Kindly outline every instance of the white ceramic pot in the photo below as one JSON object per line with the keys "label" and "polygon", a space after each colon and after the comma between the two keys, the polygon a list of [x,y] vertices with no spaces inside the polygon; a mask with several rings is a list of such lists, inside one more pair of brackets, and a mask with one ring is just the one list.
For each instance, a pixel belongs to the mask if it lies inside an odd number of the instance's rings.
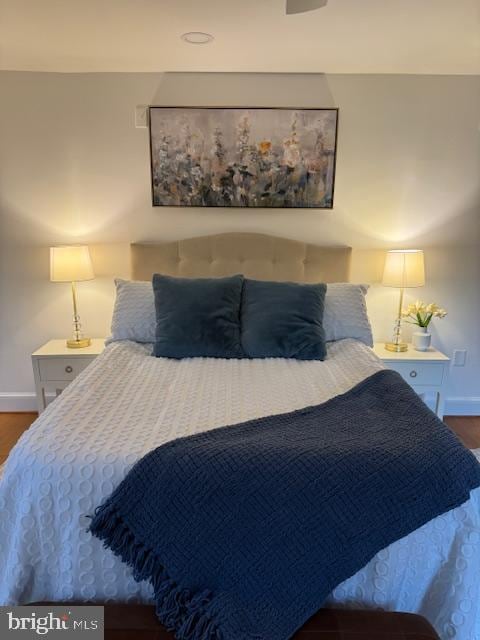
{"label": "white ceramic pot", "polygon": [[420,351],[426,351],[430,348],[431,342],[431,335],[428,331],[428,327],[418,327],[418,329],[413,333],[412,338],[412,343],[415,350]]}

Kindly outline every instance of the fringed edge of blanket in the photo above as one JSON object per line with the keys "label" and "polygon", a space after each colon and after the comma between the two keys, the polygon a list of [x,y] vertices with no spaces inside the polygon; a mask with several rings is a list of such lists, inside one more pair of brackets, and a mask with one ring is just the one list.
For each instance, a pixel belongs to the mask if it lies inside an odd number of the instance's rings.
{"label": "fringed edge of blanket", "polygon": [[175,637],[179,640],[221,640],[222,636],[216,623],[208,611],[211,600],[211,592],[207,590],[193,594],[190,590],[183,588],[171,579],[154,552],[138,541],[114,505],[107,503],[97,508],[88,531],[103,541],[105,547],[109,549],[125,563],[133,569],[133,574],[136,581],[149,580],[153,586],[156,605],[156,614],[168,631],[175,631]]}

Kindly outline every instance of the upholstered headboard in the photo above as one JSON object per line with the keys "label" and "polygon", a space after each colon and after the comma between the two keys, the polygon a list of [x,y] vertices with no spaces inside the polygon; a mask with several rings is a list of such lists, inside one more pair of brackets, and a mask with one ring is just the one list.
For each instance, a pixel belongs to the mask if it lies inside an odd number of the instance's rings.
{"label": "upholstered headboard", "polygon": [[303,282],[345,282],[349,280],[351,247],[324,247],[272,236],[254,233],[232,233],[205,236],[165,243],[136,243],[131,245],[131,275],[134,280],[150,280],[154,273],[188,277],[218,277],[242,273],[247,277],[266,280],[279,280]]}

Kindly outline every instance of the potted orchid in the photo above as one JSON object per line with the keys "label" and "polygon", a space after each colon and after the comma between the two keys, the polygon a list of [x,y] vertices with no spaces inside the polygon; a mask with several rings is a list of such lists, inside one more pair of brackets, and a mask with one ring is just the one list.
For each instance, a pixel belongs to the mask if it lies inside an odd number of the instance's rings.
{"label": "potted orchid", "polygon": [[407,308],[402,310],[402,316],[408,323],[416,325],[419,329],[413,333],[412,342],[415,349],[419,351],[425,351],[429,349],[431,341],[431,335],[428,330],[429,325],[434,317],[442,319],[447,315],[446,310],[441,308],[435,303],[425,303],[422,301],[418,300],[414,303],[409,304]]}

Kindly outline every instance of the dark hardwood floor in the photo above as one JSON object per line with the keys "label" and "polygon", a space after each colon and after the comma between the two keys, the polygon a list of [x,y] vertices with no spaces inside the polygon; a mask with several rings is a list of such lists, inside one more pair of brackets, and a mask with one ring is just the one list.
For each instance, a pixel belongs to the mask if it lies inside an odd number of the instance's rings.
{"label": "dark hardwood floor", "polygon": [[473,449],[480,448],[480,416],[445,416],[445,421],[453,431],[455,431],[466,447]]}
{"label": "dark hardwood floor", "polygon": [[[13,446],[21,435],[31,424],[37,417],[37,413],[0,413],[0,465],[4,462]],[[457,434],[468,448],[480,448],[480,416],[447,416],[445,421]]]}
{"label": "dark hardwood floor", "polygon": [[36,413],[0,413],[0,464],[2,464],[6,459],[10,451],[25,430],[30,426],[33,421],[37,418],[38,414]]}

